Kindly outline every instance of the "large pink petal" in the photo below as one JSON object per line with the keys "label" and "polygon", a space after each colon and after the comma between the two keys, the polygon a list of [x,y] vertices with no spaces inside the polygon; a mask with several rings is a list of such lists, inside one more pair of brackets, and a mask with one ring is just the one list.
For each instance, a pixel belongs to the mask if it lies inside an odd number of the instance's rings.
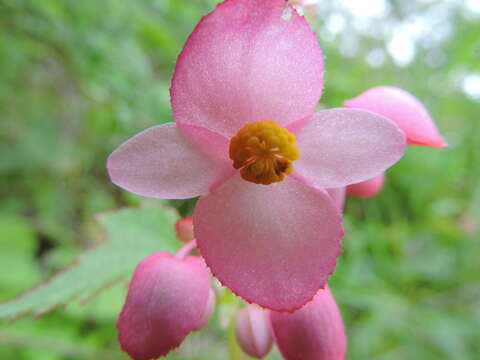
{"label": "large pink petal", "polygon": [[[233,168],[228,160],[228,140],[221,136],[208,130],[198,127],[182,126],[181,132],[175,123],[168,123],[147,129],[124,143],[109,156],[107,163],[108,171],[112,182],[121,187],[134,193],[146,196],[162,198],[190,198],[207,192],[213,186],[224,177],[226,172]],[[208,142],[209,146],[204,145]]]}
{"label": "large pink petal", "polygon": [[284,181],[266,186],[250,183],[236,175],[207,196],[200,198],[194,213],[193,220],[198,245],[207,264],[218,279],[235,293],[248,301],[269,308],[281,311],[292,311],[304,305],[325,283],[328,276],[333,270],[336,259],[340,251],[340,238],[343,233],[339,211],[327,193],[308,186],[288,176]]}
{"label": "large pink petal", "polygon": [[342,317],[332,294],[328,288],[319,291],[312,301],[293,314],[272,312],[270,316],[274,337],[279,348],[285,360],[344,360],[346,352],[346,337]]}
{"label": "large pink petal", "polygon": [[215,10],[201,20],[189,38],[178,60],[172,82],[171,95],[174,118],[178,122],[202,126],[229,137],[233,136],[245,122],[264,120],[274,120],[282,126],[312,114],[321,95],[323,84],[323,57],[316,36],[309,27],[305,19],[299,15],[282,0],[247,1],[243,0],[227,0],[217,6]]}
{"label": "large pink petal", "polygon": [[130,285],[126,301],[116,325],[119,331],[119,341],[123,350],[127,352],[134,360],[149,360],[166,354],[171,350],[181,344],[187,334],[196,328],[205,312],[210,290],[210,277],[207,269],[202,260],[197,257],[188,257],[184,259],[179,259],[166,252],[157,252],[146,258],[138,265]]}
{"label": "large pink petal", "polygon": [[294,164],[295,171],[299,177],[316,186],[331,188],[340,187],[366,180],[378,174],[392,165],[402,157],[406,144],[405,135],[395,124],[383,117],[364,110],[339,108],[321,111],[313,115],[309,122],[298,131],[297,138],[300,157]]}
{"label": "large pink petal", "polygon": [[344,102],[344,106],[351,108],[358,108],[365,109],[380,114],[393,121],[404,131],[410,144],[421,145],[436,147],[446,147],[447,144],[439,132],[428,112],[420,101],[411,94],[397,87],[385,86],[380,86],[369,89],[356,97]]}
{"label": "large pink petal", "polygon": [[356,184],[352,184],[347,187],[347,194],[352,195],[363,197],[373,197],[377,195],[381,190],[383,186],[384,182],[385,175],[382,171],[382,173],[370,179]]}

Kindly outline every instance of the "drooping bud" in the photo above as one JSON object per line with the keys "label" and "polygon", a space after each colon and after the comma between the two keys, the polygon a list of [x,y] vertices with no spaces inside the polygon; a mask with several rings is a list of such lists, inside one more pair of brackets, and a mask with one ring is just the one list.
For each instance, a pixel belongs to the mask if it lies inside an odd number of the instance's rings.
{"label": "drooping bud", "polygon": [[245,353],[255,358],[261,358],[267,355],[271,348],[273,341],[268,316],[268,311],[254,304],[249,304],[239,311],[236,318],[236,337],[240,346]]}
{"label": "drooping bud", "polygon": [[165,355],[174,348],[180,345],[184,338],[200,324],[207,308],[210,289],[210,278],[209,273],[203,261],[197,257],[188,257],[180,259],[167,252],[160,251],[153,254],[142,260],[137,267],[130,283],[126,301],[117,322],[118,336],[121,347],[135,360],[150,360]]}
{"label": "drooping bud", "polygon": [[355,108],[364,109],[384,116],[397,124],[405,133],[409,144],[436,147],[447,147],[448,145],[439,132],[434,122],[426,109],[420,101],[411,94],[400,88],[389,86],[377,86],[366,91],[354,98],[345,101],[343,105],[349,108]]}
{"label": "drooping bud", "polygon": [[344,360],[346,352],[346,338],[342,317],[333,296],[327,287],[318,291],[312,301],[299,310],[293,313],[282,313],[271,311],[270,316],[274,338],[285,360]]}
{"label": "drooping bud", "polygon": [[176,235],[182,242],[187,243],[193,240],[194,239],[194,235],[192,217],[191,216],[178,219],[175,224]]}
{"label": "drooping bud", "polygon": [[356,184],[352,184],[347,187],[347,194],[352,195],[369,198],[378,195],[382,188],[384,183],[385,174],[381,173],[373,178]]}

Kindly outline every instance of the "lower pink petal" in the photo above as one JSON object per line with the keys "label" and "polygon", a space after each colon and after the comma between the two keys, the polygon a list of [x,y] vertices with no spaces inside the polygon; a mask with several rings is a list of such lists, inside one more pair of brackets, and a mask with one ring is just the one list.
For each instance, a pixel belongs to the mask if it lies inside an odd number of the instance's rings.
{"label": "lower pink petal", "polygon": [[270,316],[274,338],[285,360],[344,360],[346,352],[346,337],[342,317],[332,294],[328,287],[319,291],[312,301],[293,314],[272,312]]}
{"label": "lower pink petal", "polygon": [[147,129],[124,143],[109,156],[107,163],[108,172],[113,183],[127,190],[140,195],[162,198],[190,198],[205,193],[221,179],[227,171],[232,168],[230,162],[226,159],[228,155],[228,140],[217,134],[202,128],[182,125],[181,131],[175,123],[168,123]]}
{"label": "lower pink petal", "polygon": [[237,175],[207,196],[200,198],[194,213],[193,220],[198,246],[207,264],[218,279],[235,293],[247,300],[268,308],[283,311],[292,311],[304,305],[325,283],[328,276],[333,270],[336,259],[340,251],[340,238],[343,234],[341,219],[338,209],[326,192],[308,186],[288,176],[284,181],[266,186],[245,181]]}
{"label": "lower pink petal", "polygon": [[302,178],[318,187],[335,188],[366,180],[380,173],[398,161],[403,155],[406,145],[406,139],[404,134],[394,123],[379,115],[363,110],[338,108],[321,111],[313,115],[309,122],[297,131],[297,139],[300,156],[294,163],[295,172]]}
{"label": "lower pink petal", "polygon": [[373,197],[377,195],[381,190],[383,186],[384,182],[384,177],[386,176],[382,173],[368,180],[355,184],[347,186],[347,194],[352,195],[363,197]]}
{"label": "lower pink petal", "polygon": [[344,107],[365,109],[381,115],[395,122],[405,133],[410,144],[438,147],[446,147],[447,143],[440,134],[436,126],[425,107],[416,97],[402,89],[390,86],[380,86],[369,89],[356,97],[344,102]]}
{"label": "lower pink petal", "polygon": [[119,341],[123,350],[127,352],[134,360],[149,360],[166,354],[175,347],[179,346],[189,332],[197,327],[205,312],[210,290],[210,277],[207,269],[202,260],[196,257],[188,257],[184,259],[178,259],[166,252],[157,252],[144,259],[137,267],[133,278],[130,284],[127,298],[117,323],[117,327],[119,331]]}

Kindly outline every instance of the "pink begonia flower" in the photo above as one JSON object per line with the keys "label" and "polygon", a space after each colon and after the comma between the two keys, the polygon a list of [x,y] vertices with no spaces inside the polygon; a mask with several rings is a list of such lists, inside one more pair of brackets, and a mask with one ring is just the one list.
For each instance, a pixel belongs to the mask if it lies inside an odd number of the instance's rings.
{"label": "pink begonia flower", "polygon": [[178,346],[190,332],[206,324],[211,313],[215,300],[211,300],[210,276],[205,264],[200,258],[191,256],[181,259],[167,252],[160,251],[149,256],[140,262],[130,283],[127,298],[117,323],[119,341],[123,350],[129,354],[134,360],[147,360],[166,355],[169,351]]}
{"label": "pink begonia flower", "polygon": [[285,360],[344,360],[346,352],[346,336],[342,317],[334,298],[328,287],[318,292],[312,301],[296,312],[291,314],[287,313],[270,312],[270,318],[274,337],[279,349]]}
{"label": "pink begonia flower", "polygon": [[193,240],[194,238],[193,226],[193,222],[192,217],[184,217],[186,218],[181,218],[176,221],[175,226],[176,235],[182,242],[187,243]]}
{"label": "pink begonia flower", "polygon": [[344,186],[365,180],[384,170],[401,158],[406,144],[405,135],[394,124],[382,117],[363,110],[333,109],[314,113],[323,88],[323,54],[316,37],[304,19],[293,9],[287,18],[283,14],[288,5],[282,0],[227,0],[202,19],[188,39],[177,63],[171,86],[171,100],[175,122],[153,127],[128,140],[109,156],[107,165],[111,179],[115,184],[137,194],[162,198],[188,198],[201,195],[193,215],[195,234],[199,248],[213,274],[236,294],[247,300],[272,309],[292,311],[299,308],[312,298],[333,270],[340,248],[340,239],[343,234],[340,212],[324,189]]}
{"label": "pink begonia flower", "polygon": [[[448,145],[439,132],[434,122],[426,109],[418,99],[408,92],[400,88],[389,86],[377,86],[366,91],[354,98],[345,101],[343,105],[348,108],[355,108],[368,110],[381,115],[393,121],[405,132],[408,141],[410,145],[419,145],[435,147],[447,147]],[[384,179],[383,173],[373,178],[357,184],[352,184],[347,187],[347,194],[365,197],[372,197],[377,195],[383,187]]]}
{"label": "pink begonia flower", "polygon": [[236,317],[236,324],[235,332],[238,343],[244,352],[254,358],[262,358],[267,355],[271,348],[273,343],[273,341],[269,319],[268,311],[261,308],[254,304],[249,304],[239,311]]}

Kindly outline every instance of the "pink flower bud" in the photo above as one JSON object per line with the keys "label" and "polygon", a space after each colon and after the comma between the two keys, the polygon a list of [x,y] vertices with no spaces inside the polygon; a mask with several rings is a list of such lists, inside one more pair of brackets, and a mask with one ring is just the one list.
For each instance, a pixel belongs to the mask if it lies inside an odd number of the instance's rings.
{"label": "pink flower bud", "polygon": [[180,259],[167,252],[156,252],[140,262],[130,283],[127,298],[118,320],[117,325],[119,332],[118,336],[121,347],[135,360],[147,360],[157,358],[166,354],[175,347],[179,346],[186,336],[200,324],[207,308],[210,289],[210,276],[202,260],[197,257],[188,257]]}
{"label": "pink flower bud", "polygon": [[293,313],[281,313],[272,311],[270,317],[274,336],[281,353],[286,360],[344,360],[346,351],[346,339],[344,327],[341,315],[333,296],[327,287],[318,292],[312,301],[299,310]]}
{"label": "pink flower bud", "polygon": [[182,241],[182,242],[187,243],[194,239],[193,225],[192,218],[193,217],[184,217],[186,218],[181,218],[176,221],[175,228],[177,237]]}
{"label": "pink flower bud", "polygon": [[236,320],[236,337],[240,346],[245,353],[255,358],[261,358],[267,355],[271,348],[273,340],[271,335],[271,331],[267,311],[254,304],[249,304],[242,309],[237,315]]}
{"label": "pink flower bud", "polygon": [[347,186],[347,194],[352,195],[363,197],[373,197],[377,195],[381,190],[383,186],[385,174],[381,173],[373,178],[359,183]]}

